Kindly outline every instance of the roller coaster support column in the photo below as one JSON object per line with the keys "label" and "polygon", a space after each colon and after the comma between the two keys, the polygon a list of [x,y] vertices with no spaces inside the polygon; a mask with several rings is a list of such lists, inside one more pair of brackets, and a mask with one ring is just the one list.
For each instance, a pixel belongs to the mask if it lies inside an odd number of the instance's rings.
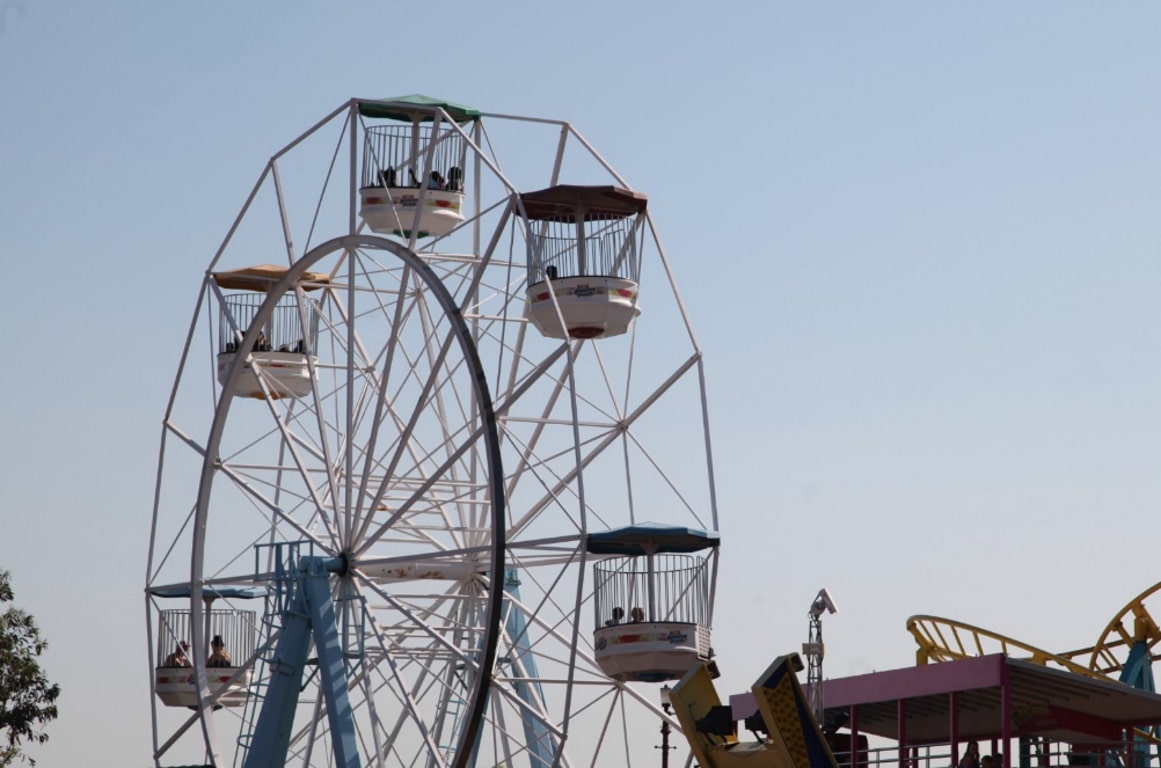
{"label": "roller coaster support column", "polygon": [[245,768],[262,768],[285,765],[296,707],[312,636],[317,651],[320,680],[333,742],[335,765],[344,768],[360,768],[351,707],[348,695],[348,683],[328,577],[344,568],[344,562],[338,558],[311,557],[301,557],[297,562],[297,573],[281,586],[292,591],[284,604],[279,640],[270,664],[270,681],[245,762]]}

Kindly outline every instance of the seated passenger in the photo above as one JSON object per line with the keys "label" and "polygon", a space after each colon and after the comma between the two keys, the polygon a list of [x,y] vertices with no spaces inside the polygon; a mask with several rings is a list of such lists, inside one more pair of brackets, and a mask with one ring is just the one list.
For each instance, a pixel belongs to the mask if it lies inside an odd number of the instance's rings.
{"label": "seated passenger", "polygon": [[638,606],[631,608],[630,615],[630,621],[636,623],[645,621],[645,614],[642,608]]}
{"label": "seated passenger", "polygon": [[617,606],[612,609],[612,618],[604,623],[607,626],[611,626],[621,624],[624,618],[624,608]]}
{"label": "seated passenger", "polygon": [[448,191],[459,192],[463,192],[463,177],[462,172],[459,167],[454,166],[449,169],[447,179],[447,183],[446,187]]}
{"label": "seated passenger", "polygon": [[436,170],[431,171],[427,186],[430,189],[443,190],[445,187],[445,181],[441,174]]}
{"label": "seated passenger", "polygon": [[389,166],[379,172],[379,176],[380,186],[385,187],[396,187],[396,172],[394,168]]}
{"label": "seated passenger", "polygon": [[166,657],[164,664],[165,667],[190,667],[191,663],[187,653],[190,646],[188,641],[183,640],[178,643],[173,652]]}
{"label": "seated passenger", "polygon": [[224,644],[220,635],[215,635],[211,641],[212,652],[207,661],[207,667],[229,667],[233,666],[231,656],[225,649]]}

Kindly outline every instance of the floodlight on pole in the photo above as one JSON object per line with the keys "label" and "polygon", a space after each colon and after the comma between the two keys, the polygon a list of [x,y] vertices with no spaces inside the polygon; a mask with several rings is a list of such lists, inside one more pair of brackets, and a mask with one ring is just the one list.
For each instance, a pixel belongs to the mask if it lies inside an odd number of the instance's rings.
{"label": "floodlight on pole", "polygon": [[822,635],[821,617],[825,613],[833,614],[838,612],[838,608],[826,588],[821,588],[811,604],[809,612],[809,627],[808,642],[803,644],[803,654],[807,659],[809,695],[810,705],[817,722],[821,725],[824,718],[824,707],[822,691],[822,667],[825,650]]}
{"label": "floodlight on pole", "polygon": [[661,704],[666,717],[663,716],[660,731],[662,738],[662,744],[658,748],[662,750],[661,764],[662,768],[668,768],[669,764],[669,751],[677,748],[670,746],[669,742],[671,731],[671,727],[667,717],[672,714],[672,702],[670,696],[671,688],[667,685],[661,687],[660,694]]}

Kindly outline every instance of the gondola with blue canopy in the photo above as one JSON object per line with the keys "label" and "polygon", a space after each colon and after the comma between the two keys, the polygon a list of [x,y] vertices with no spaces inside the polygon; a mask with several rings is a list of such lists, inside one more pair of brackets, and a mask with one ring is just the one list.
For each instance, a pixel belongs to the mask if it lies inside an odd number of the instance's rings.
{"label": "gondola with blue canopy", "polygon": [[693,665],[710,661],[712,654],[710,643],[711,597],[709,559],[697,553],[718,548],[721,539],[716,532],[652,523],[644,523],[588,535],[587,552],[597,557],[595,569],[595,616],[594,643],[598,665],[610,678],[628,681],[658,682],[680,678]]}
{"label": "gondola with blue canopy", "polygon": [[[237,608],[213,608],[217,600],[234,601],[266,598],[266,589],[257,587],[207,585],[202,588],[201,595],[204,606],[203,634],[200,640],[192,637],[190,608],[159,610],[154,681],[154,692],[166,706],[194,708],[198,706],[197,668],[204,665],[210,689],[218,707],[238,707],[244,704],[251,681],[252,669],[235,666],[233,658],[246,659],[253,657],[257,635],[256,612]],[[151,588],[148,593],[155,598],[189,599],[192,591],[188,583]]]}

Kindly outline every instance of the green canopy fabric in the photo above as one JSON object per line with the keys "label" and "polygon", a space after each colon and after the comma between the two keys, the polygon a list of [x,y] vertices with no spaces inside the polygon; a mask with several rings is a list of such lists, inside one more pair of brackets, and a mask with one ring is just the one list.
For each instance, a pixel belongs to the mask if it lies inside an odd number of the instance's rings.
{"label": "green canopy fabric", "polygon": [[480,112],[475,108],[420,94],[412,94],[404,96],[359,101],[359,112],[365,117],[393,119],[408,122],[432,122],[434,117],[433,108],[441,108],[458,123],[477,121],[480,117]]}

